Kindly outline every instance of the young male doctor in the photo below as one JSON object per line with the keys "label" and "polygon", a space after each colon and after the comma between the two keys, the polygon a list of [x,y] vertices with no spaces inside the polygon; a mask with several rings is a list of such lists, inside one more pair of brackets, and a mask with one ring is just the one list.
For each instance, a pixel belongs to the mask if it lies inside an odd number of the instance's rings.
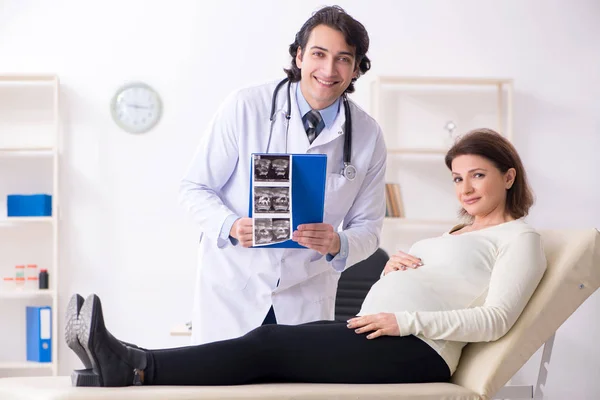
{"label": "young male doctor", "polygon": [[[318,320],[333,319],[337,282],[342,271],[372,254],[378,247],[385,210],[384,180],[386,159],[386,150],[380,126],[345,95],[354,91],[353,83],[371,67],[367,55],[369,40],[365,27],[338,7],[325,7],[316,12],[301,28],[289,50],[292,57],[290,69],[285,70],[290,81],[278,85],[279,81],[235,91],[222,105],[208,127],[190,167],[181,183],[181,200],[200,227],[199,260],[193,316],[192,342],[196,344],[237,337],[265,323],[298,324]],[[293,239],[307,249],[252,248],[252,220],[248,216],[249,181],[251,153],[327,154],[326,194],[323,223],[301,225],[293,234]],[[351,139],[351,152],[343,151],[349,135]]]}

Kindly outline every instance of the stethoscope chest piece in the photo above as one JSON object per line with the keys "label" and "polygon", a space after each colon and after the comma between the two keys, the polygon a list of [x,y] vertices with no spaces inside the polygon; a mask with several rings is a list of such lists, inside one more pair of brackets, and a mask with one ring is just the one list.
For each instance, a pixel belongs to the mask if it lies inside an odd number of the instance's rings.
{"label": "stethoscope chest piece", "polygon": [[354,180],[356,178],[357,172],[356,168],[353,165],[345,163],[342,173],[343,176],[350,181]]}

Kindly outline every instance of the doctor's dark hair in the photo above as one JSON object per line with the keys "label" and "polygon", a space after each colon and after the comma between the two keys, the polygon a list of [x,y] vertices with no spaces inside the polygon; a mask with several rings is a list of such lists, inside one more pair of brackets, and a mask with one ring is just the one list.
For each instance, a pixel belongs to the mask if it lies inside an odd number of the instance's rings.
{"label": "doctor's dark hair", "polygon": [[[329,6],[321,9],[314,13],[304,24],[296,35],[294,41],[289,47],[289,53],[292,57],[290,69],[284,69],[291,82],[298,82],[301,78],[301,72],[296,63],[296,57],[298,52],[298,48],[305,49],[311,33],[314,28],[320,25],[325,25],[342,33],[348,45],[355,47],[355,67],[358,66],[358,77],[364,74],[370,69],[371,65],[370,59],[366,56],[369,46],[369,36],[364,26],[348,14],[339,6]],[[353,93],[355,89],[354,84],[357,78],[353,78],[345,93]]]}
{"label": "doctor's dark hair", "polygon": [[[506,210],[513,218],[517,219],[526,216],[534,202],[534,198],[533,193],[529,185],[524,167],[519,155],[514,146],[504,137],[498,133],[490,129],[481,128],[473,130],[467,133],[458,140],[450,149],[445,156],[445,163],[448,169],[452,170],[452,161],[457,157],[461,155],[476,155],[485,158],[494,164],[500,172],[505,173],[511,168],[515,168],[516,174],[515,179],[512,186],[507,190],[506,199]],[[472,221],[472,217],[463,209],[461,209],[460,216]]]}

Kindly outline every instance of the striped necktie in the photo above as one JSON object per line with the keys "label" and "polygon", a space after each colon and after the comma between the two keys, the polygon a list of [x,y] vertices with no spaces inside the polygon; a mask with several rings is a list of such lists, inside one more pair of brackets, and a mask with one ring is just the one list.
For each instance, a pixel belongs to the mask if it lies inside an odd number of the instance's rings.
{"label": "striped necktie", "polygon": [[307,113],[306,113],[302,119],[307,135],[308,139],[311,144],[323,129],[325,125],[323,120],[319,112],[315,110],[311,110]]}

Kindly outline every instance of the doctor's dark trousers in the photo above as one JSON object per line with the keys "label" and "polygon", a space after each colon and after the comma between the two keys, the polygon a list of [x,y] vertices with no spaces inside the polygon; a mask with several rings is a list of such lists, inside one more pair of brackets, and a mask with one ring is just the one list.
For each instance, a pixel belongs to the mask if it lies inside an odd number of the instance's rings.
{"label": "doctor's dark trousers", "polygon": [[426,343],[414,336],[396,337],[385,336],[369,340],[365,334],[357,334],[344,323],[329,321],[319,321],[300,325],[264,325],[239,338],[215,342],[201,345],[147,352],[148,365],[145,371],[144,385],[232,385],[271,382],[356,383],[414,383],[447,381],[450,377],[450,370],[442,357]]}

